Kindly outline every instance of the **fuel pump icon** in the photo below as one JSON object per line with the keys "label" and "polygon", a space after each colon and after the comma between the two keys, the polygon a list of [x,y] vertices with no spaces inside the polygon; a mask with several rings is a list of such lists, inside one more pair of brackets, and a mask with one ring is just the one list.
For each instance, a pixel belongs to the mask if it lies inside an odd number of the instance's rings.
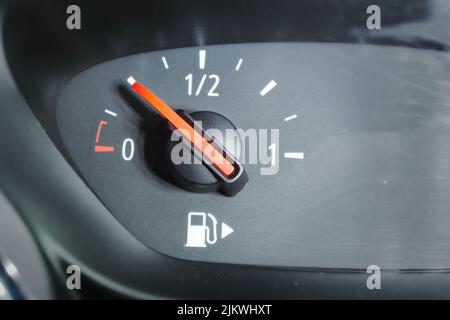
{"label": "fuel pump icon", "polygon": [[191,212],[188,214],[187,237],[186,247],[207,247],[207,243],[211,245],[217,243],[217,220],[214,215],[209,213],[197,212]]}
{"label": "fuel pump icon", "polygon": [[[188,216],[187,233],[187,240],[185,245],[186,247],[203,248],[207,247],[207,245],[212,245],[216,243],[218,238],[217,224],[218,224],[217,220],[215,216],[209,213],[199,212],[189,212]],[[223,239],[233,233],[235,231],[227,224],[222,221],[221,226],[220,238]]]}

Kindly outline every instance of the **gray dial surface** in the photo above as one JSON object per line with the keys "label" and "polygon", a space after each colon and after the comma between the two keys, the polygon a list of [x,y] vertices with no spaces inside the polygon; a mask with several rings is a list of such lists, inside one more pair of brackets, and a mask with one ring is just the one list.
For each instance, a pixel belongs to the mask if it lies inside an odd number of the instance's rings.
{"label": "gray dial surface", "polygon": [[[57,122],[65,147],[82,177],[120,223],[141,242],[159,252],[177,258],[200,261],[284,267],[347,268],[363,268],[375,264],[387,269],[429,269],[450,267],[450,215],[448,211],[450,204],[450,107],[449,100],[450,59],[443,53],[375,45],[263,43],[259,44],[225,45],[168,50],[125,57],[98,65],[81,73],[67,83],[58,100]],[[233,198],[217,193],[196,193],[187,191],[172,182],[170,169],[164,165],[165,127],[160,116],[130,94],[125,80],[130,76],[148,87],[174,109],[215,112],[225,116],[238,128],[263,132],[278,132],[280,138],[263,145],[262,151],[268,156],[277,155],[270,163],[243,163],[249,178],[249,184]],[[269,169],[273,174],[262,174],[264,168]]]}

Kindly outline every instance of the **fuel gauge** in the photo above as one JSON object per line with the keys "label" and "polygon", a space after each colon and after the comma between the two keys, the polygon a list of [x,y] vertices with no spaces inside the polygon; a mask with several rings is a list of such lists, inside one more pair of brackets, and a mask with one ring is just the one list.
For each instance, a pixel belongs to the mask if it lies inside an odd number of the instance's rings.
{"label": "fuel gauge", "polygon": [[[409,221],[411,209],[408,205],[413,194],[419,198],[427,193],[427,185],[412,184],[430,167],[425,157],[411,157],[419,144],[424,151],[429,146],[421,140],[429,133],[419,117],[411,117],[406,128],[402,120],[410,106],[398,97],[415,96],[416,86],[407,86],[397,79],[410,79],[415,73],[428,74],[425,61],[442,59],[423,51],[397,47],[332,44],[269,43],[261,44],[224,45],[150,52],[121,58],[92,67],[70,80],[59,97],[57,120],[64,144],[83,178],[121,224],[148,247],[173,257],[200,261],[290,267],[364,268],[374,260],[388,268],[431,267],[411,251],[409,241],[402,241],[397,253],[382,250],[392,242],[375,228],[354,227],[367,222],[389,221],[392,228],[403,228],[402,221]],[[410,58],[400,64],[390,58],[406,55]],[[424,241],[418,250],[435,250]],[[447,79],[443,68],[442,74],[433,73],[433,78]],[[420,82],[421,91],[430,83]],[[401,261],[396,258],[400,252],[405,257]],[[449,131],[442,122],[441,132]],[[419,105],[424,109],[431,99]],[[446,215],[439,213],[439,219],[446,219]],[[394,71],[397,76],[386,76]]]}

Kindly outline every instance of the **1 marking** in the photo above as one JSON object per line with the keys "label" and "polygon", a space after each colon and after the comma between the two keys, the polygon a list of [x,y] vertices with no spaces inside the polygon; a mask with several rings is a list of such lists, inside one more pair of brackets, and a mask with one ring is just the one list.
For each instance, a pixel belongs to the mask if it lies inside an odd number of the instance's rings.
{"label": "1 marking", "polygon": [[300,160],[304,159],[304,153],[302,152],[286,152],[288,153],[284,153],[284,157],[287,158],[292,159],[296,159]]}
{"label": "1 marking", "polygon": [[163,64],[165,68],[165,69],[169,69],[169,66],[167,61],[165,57],[163,55],[162,60]]}
{"label": "1 marking", "polygon": [[294,114],[285,118],[284,119],[285,122],[287,122],[291,120],[293,120],[297,118],[297,114]]}
{"label": "1 marking", "polygon": [[239,71],[240,68],[242,64],[243,60],[241,57],[238,61],[238,62],[235,68],[235,71]]}
{"label": "1 marking", "polygon": [[114,117],[117,117],[117,113],[114,112],[107,109],[104,110],[105,113],[110,115]]}
{"label": "1 marking", "polygon": [[205,69],[206,54],[206,50],[199,50],[199,68],[201,69]]}
{"label": "1 marking", "polygon": [[272,80],[260,91],[260,95],[263,96],[264,96],[268,93],[274,88],[278,85],[277,84],[274,80]]}

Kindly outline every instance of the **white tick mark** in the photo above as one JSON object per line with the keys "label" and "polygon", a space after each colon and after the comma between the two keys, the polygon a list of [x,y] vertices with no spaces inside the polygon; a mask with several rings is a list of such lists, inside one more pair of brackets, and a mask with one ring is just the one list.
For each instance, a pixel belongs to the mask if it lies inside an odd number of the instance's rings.
{"label": "white tick mark", "polygon": [[242,64],[243,60],[241,57],[238,61],[238,62],[235,68],[235,71],[239,71],[240,68]]}
{"label": "white tick mark", "polygon": [[114,117],[118,116],[116,115],[118,114],[114,112],[107,109],[104,110],[105,113],[110,115]]}
{"label": "white tick mark", "polygon": [[286,152],[288,153],[284,153],[284,157],[286,158],[293,159],[297,159],[301,160],[304,159],[304,153],[302,152]]}
{"label": "white tick mark", "polygon": [[206,54],[206,50],[199,50],[199,68],[201,69],[205,69]]}
{"label": "white tick mark", "polygon": [[260,95],[263,96],[264,96],[275,87],[276,87],[277,83],[273,80],[272,80],[260,91]]}
{"label": "white tick mark", "polygon": [[163,64],[165,68],[165,69],[169,69],[169,66],[167,61],[165,57],[163,55],[162,60]]}
{"label": "white tick mark", "polygon": [[287,122],[291,120],[293,120],[297,118],[297,114],[294,114],[285,118],[284,119],[285,122]]}

